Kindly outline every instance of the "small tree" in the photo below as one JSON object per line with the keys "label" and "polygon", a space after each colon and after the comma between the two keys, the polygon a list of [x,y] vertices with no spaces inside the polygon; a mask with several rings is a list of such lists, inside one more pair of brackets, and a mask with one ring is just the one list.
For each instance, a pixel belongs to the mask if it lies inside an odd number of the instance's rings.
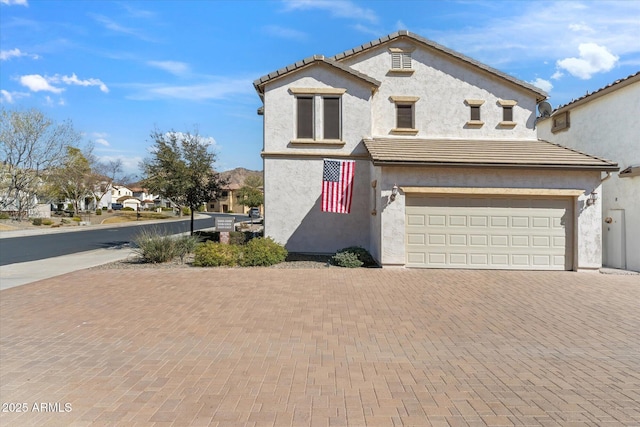
{"label": "small tree", "polygon": [[263,192],[259,188],[262,184],[262,179],[257,176],[249,176],[245,179],[243,187],[240,188],[237,193],[239,202],[241,205],[249,207],[258,207],[263,204],[264,200]]}
{"label": "small tree", "polygon": [[167,198],[180,207],[189,207],[191,212],[191,235],[194,231],[194,213],[200,205],[210,200],[216,200],[221,191],[222,186],[226,184],[213,169],[217,155],[210,151],[210,144],[195,131],[191,133],[184,133],[172,131],[164,133],[155,130],[150,134],[155,144],[152,150],[152,157],[145,160],[140,164],[144,174],[142,185],[148,188],[153,192]]}
{"label": "small tree", "polygon": [[75,215],[79,214],[81,201],[91,194],[91,165],[87,157],[91,157],[90,152],[84,155],[79,148],[73,147],[67,147],[67,154],[61,166],[52,171],[48,177],[49,186],[51,194],[59,199],[72,201]]}
{"label": "small tree", "polygon": [[5,210],[12,210],[20,221],[27,216],[30,209],[34,208],[38,202],[38,195],[42,195],[42,189],[44,185],[44,174],[60,165],[66,153],[66,147],[76,145],[80,138],[70,122],[55,123],[38,110],[34,109],[23,111],[9,111],[2,109],[0,116],[0,158],[2,177],[0,181],[0,209]]}

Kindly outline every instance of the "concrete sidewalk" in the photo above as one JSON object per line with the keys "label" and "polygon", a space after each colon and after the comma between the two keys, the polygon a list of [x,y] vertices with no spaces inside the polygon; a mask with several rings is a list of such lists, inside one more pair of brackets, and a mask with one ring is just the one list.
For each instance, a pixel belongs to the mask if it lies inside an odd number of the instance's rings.
{"label": "concrete sidewalk", "polygon": [[100,249],[68,255],[33,261],[0,266],[0,291],[22,285],[57,276],[79,270],[93,267],[120,260],[125,259],[133,255],[133,249],[129,246],[122,246],[105,249]]}

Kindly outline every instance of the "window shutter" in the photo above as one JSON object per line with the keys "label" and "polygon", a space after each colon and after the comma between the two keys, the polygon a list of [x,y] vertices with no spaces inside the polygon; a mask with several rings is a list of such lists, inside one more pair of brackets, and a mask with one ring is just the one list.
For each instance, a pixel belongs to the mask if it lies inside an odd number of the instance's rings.
{"label": "window shutter", "polygon": [[411,53],[406,52],[408,53],[402,53],[402,68],[405,69],[410,69],[412,68],[411,63]]}
{"label": "window shutter", "polygon": [[323,139],[340,139],[340,98],[327,98],[322,99],[324,100],[324,130]]}
{"label": "window shutter", "polygon": [[413,129],[413,105],[407,105],[397,104],[397,128]]}
{"label": "window shutter", "polygon": [[503,121],[513,121],[513,107],[509,106],[504,106],[503,109]]}
{"label": "window shutter", "polygon": [[472,106],[470,107],[471,115],[470,119],[472,120],[479,121],[480,119],[480,107],[478,106]]}
{"label": "window shutter", "polygon": [[398,69],[402,68],[402,53],[398,52],[394,52],[393,54],[392,52],[392,69]]}
{"label": "window shutter", "polygon": [[304,139],[313,139],[313,98],[309,97],[297,97],[297,138]]}

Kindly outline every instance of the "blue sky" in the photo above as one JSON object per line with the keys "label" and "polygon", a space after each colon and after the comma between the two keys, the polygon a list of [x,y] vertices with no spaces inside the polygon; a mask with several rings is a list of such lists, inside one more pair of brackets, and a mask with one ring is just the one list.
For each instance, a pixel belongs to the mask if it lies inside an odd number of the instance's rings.
{"label": "blue sky", "polygon": [[148,156],[152,129],[184,131],[196,129],[216,147],[219,171],[240,167],[261,170],[262,118],[255,113],[261,103],[251,83],[260,76],[314,54],[332,55],[404,28],[547,90],[554,108],[640,70],[640,1],[360,1],[350,0],[218,1],[104,1],[0,0],[0,99],[4,109],[38,108],[57,121],[70,119],[86,140],[95,143],[95,153],[104,159],[122,158],[129,173],[139,174],[138,162]]}

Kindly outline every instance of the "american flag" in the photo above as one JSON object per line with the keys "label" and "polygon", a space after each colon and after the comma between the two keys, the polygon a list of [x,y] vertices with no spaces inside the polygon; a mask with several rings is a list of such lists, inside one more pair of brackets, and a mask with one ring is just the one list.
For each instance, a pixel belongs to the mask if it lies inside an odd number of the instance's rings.
{"label": "american flag", "polygon": [[349,214],[351,209],[353,190],[353,184],[355,168],[355,161],[345,160],[330,160],[324,159],[322,195],[322,211],[327,212],[344,213]]}

